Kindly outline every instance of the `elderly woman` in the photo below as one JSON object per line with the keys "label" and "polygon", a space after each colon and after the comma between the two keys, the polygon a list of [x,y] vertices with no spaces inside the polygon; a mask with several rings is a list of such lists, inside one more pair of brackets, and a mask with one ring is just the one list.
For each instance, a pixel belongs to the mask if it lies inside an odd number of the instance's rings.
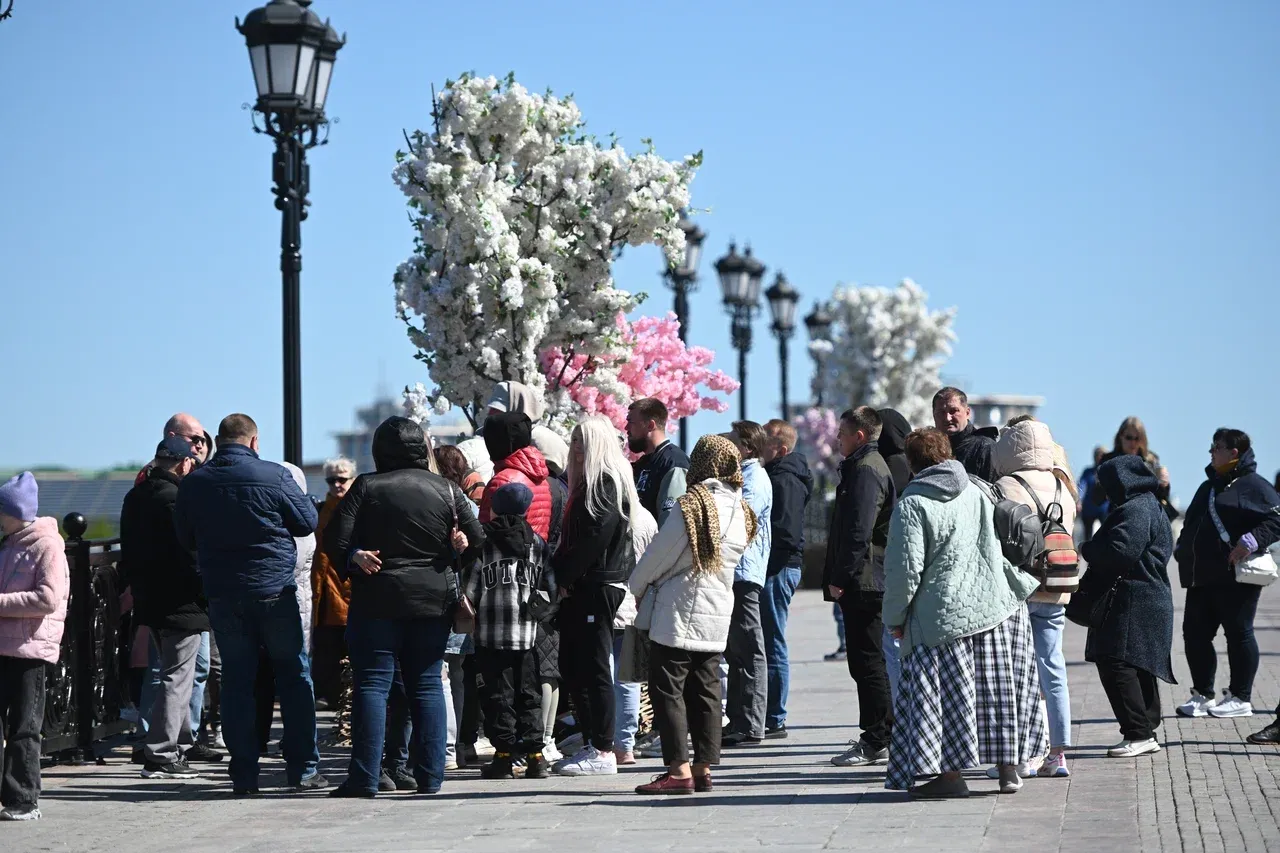
{"label": "elderly woman", "polygon": [[375,430],[372,449],[377,473],[360,475],[340,505],[325,536],[325,550],[341,575],[351,577],[352,593],[347,636],[353,673],[352,751],[347,780],[331,794],[338,797],[373,797],[378,789],[387,721],[387,701],[398,664],[409,700],[413,721],[413,774],[419,793],[433,794],[441,788],[446,758],[446,712],[442,676],[442,663],[459,594],[454,548],[461,545],[463,562],[478,554],[484,535],[463,493],[453,484],[427,469],[431,450],[421,426],[403,417],[390,417]]}
{"label": "elderly woman", "polygon": [[[712,790],[710,767],[719,763],[721,744],[721,689],[719,666],[727,642],[734,605],[734,572],[757,528],[757,519],[742,497],[743,477],[738,448],[727,438],[711,434],[700,439],[694,449],[687,478],[688,487],[631,576],[629,588],[642,601],[637,626],[650,632],[649,688],[668,772],[635,789],[638,794],[680,795]],[[687,740],[692,733],[694,753],[691,766]]]}
{"label": "elderly woman", "polygon": [[[992,503],[969,479],[963,466],[953,459],[948,437],[937,429],[923,429],[910,433],[904,449],[914,477],[894,509],[885,560],[884,624],[900,639],[903,658],[885,786],[922,798],[965,797],[970,793],[961,772],[985,763],[998,765],[1001,793],[1015,793],[1022,785],[1016,767],[1045,752],[1045,719],[1040,707],[1030,626],[1024,602],[1040,585],[1034,577],[1011,566],[1004,558],[994,524]],[[919,776],[936,776],[930,782],[912,787]]]}
{"label": "elderly woman", "polygon": [[324,462],[324,475],[328,490],[320,509],[316,538],[316,551],[311,571],[312,611],[314,617],[312,671],[318,710],[337,706],[340,690],[342,661],[347,655],[345,636],[351,592],[350,583],[342,579],[325,552],[324,533],[339,504],[350,488],[357,474],[356,463],[341,455]]}

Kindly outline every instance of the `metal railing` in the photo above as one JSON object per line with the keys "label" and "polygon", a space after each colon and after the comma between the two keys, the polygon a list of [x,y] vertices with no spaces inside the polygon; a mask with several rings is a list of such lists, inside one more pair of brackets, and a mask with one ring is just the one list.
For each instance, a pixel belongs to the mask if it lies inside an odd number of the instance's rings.
{"label": "metal railing", "polygon": [[95,758],[95,743],[126,731],[132,726],[119,715],[128,694],[127,668],[131,635],[128,620],[123,620],[119,608],[120,582],[119,568],[120,550],[118,539],[95,541],[83,539],[88,527],[82,515],[73,512],[65,517],[62,525],[67,534],[66,551],[70,572],[70,592],[60,658],[57,664],[49,664],[46,675],[46,701],[43,728],[42,753],[64,761],[89,761]]}

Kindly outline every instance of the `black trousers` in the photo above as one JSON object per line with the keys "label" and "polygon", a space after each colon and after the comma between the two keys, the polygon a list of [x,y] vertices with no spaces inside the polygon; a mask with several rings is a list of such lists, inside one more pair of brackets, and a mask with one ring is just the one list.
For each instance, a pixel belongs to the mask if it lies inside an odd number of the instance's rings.
{"label": "black trousers", "polygon": [[481,701],[485,717],[485,732],[497,752],[512,754],[516,752],[535,753],[542,751],[544,734],[537,657],[532,649],[518,651],[493,649],[477,646],[475,655],[483,677]]}
{"label": "black trousers", "polygon": [[649,694],[653,706],[655,723],[660,735],[664,761],[669,767],[674,762],[689,762],[688,738],[692,734],[694,763],[719,765],[722,723],[720,669],[721,653],[713,652],[700,653],[673,648],[652,641],[650,648]]}
{"label": "black trousers", "polygon": [[1234,697],[1251,702],[1252,687],[1260,664],[1260,654],[1254,631],[1254,622],[1262,586],[1232,583],[1188,589],[1186,596],[1183,627],[1184,647],[1192,677],[1194,689],[1206,696],[1213,696],[1218,655],[1213,644],[1220,626],[1225,634],[1230,674],[1229,690]]}
{"label": "black trousers", "polygon": [[1122,737],[1126,740],[1145,740],[1153,738],[1161,723],[1161,704],[1156,677],[1150,673],[1114,658],[1104,658],[1096,663],[1101,681],[1120,727]]}
{"label": "black trousers", "polygon": [[254,689],[256,717],[255,723],[260,754],[267,754],[273,722],[276,697],[276,688],[273,665],[265,648],[259,648],[259,657]]}
{"label": "black trousers", "polygon": [[624,595],[623,590],[600,584],[578,583],[570,596],[562,601],[558,615],[560,634],[560,669],[565,688],[571,696],[575,714],[580,720],[584,740],[602,752],[613,750],[616,706],[611,659],[613,648],[613,622]]}
{"label": "black trousers", "polygon": [[311,669],[316,699],[323,699],[336,708],[341,691],[341,662],[347,655],[345,636],[346,626],[318,626],[313,628],[313,653],[311,663]]}
{"label": "black trousers", "polygon": [[848,671],[856,683],[860,713],[861,740],[870,748],[880,750],[888,747],[893,720],[891,692],[884,658],[882,617],[883,593],[847,592],[837,601],[844,616]]}
{"label": "black trousers", "polygon": [[463,712],[459,718],[459,743],[472,746],[478,740],[481,724],[480,682],[481,678],[475,654],[462,655],[463,689]]}
{"label": "black trousers", "polygon": [[0,655],[0,724],[3,728],[4,744],[2,771],[0,778],[0,806],[13,807],[38,804],[41,788],[41,736],[44,717],[46,664],[42,661]]}
{"label": "black trousers", "polygon": [[459,654],[446,654],[445,660],[448,668],[450,687],[450,695],[445,698],[453,703],[455,718],[458,722],[458,743],[462,742],[461,733],[465,702],[465,677],[463,667],[463,656]]}

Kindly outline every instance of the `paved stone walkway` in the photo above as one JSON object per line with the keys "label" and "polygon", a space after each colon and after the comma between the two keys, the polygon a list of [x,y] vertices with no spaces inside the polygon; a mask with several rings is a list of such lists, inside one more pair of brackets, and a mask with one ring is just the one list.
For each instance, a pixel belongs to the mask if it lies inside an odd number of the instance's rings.
{"label": "paved stone walkway", "polygon": [[[203,781],[153,782],[141,779],[120,750],[107,766],[52,769],[46,773],[45,819],[35,824],[0,824],[0,852],[109,851],[136,853],[151,851],[387,851],[454,850],[475,853],[522,850],[695,851],[742,851],[760,848],[955,851],[1280,851],[1280,750],[1245,745],[1244,735],[1267,724],[1280,691],[1280,589],[1266,592],[1256,625],[1264,659],[1254,698],[1266,711],[1248,719],[1183,721],[1172,714],[1187,687],[1165,688],[1164,752],[1134,760],[1107,759],[1103,748],[1120,738],[1093,668],[1082,661],[1084,630],[1069,627],[1068,645],[1076,742],[1069,780],[1030,780],[1017,796],[996,795],[995,784],[973,773],[974,796],[965,801],[914,803],[882,788],[884,773],[832,767],[827,760],[857,734],[855,692],[842,664],[821,662],[835,642],[829,608],[813,591],[799,594],[792,616],[793,676],[791,739],[728,753],[713,794],[671,799],[639,798],[629,789],[659,771],[653,759],[605,779],[481,782],[474,771],[453,773],[439,796],[384,795],[373,801],[329,800],[322,794],[269,793],[259,800],[235,800],[220,768]],[[345,755],[327,752],[323,770],[332,779],[342,779]],[[264,784],[283,784],[283,765],[268,761]],[[1187,683],[1186,663],[1175,647],[1175,673]]]}

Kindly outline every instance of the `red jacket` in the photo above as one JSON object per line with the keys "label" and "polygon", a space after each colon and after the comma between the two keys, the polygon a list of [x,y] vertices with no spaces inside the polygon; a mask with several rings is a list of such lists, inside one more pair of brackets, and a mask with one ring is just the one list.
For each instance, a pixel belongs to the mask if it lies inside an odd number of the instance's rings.
{"label": "red jacket", "polygon": [[552,494],[548,482],[549,473],[543,454],[531,445],[513,453],[504,460],[495,461],[495,475],[486,485],[480,506],[480,523],[486,523],[492,519],[491,505],[493,496],[499,488],[510,483],[520,483],[528,487],[533,493],[533,500],[524,517],[535,532],[545,540],[549,537],[553,508]]}

